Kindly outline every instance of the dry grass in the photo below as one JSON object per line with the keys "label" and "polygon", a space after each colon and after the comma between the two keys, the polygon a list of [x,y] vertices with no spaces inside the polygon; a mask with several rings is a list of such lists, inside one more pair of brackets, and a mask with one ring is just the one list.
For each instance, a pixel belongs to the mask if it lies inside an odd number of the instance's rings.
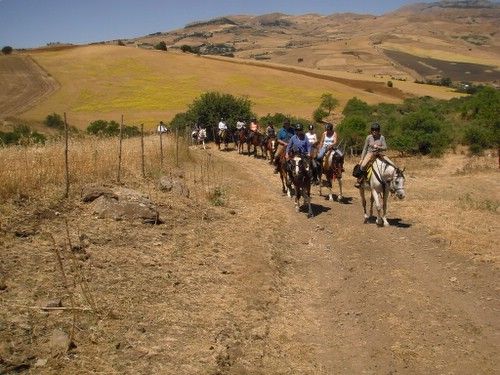
{"label": "dry grass", "polygon": [[451,249],[474,257],[482,261],[495,261],[498,257],[498,239],[500,196],[500,183],[498,177],[498,160],[496,155],[492,155],[480,157],[470,157],[460,153],[447,155],[442,159],[414,158],[400,160],[398,163],[407,167],[407,201],[400,206],[402,217],[411,217],[415,222],[425,226],[431,235],[437,238],[444,239]]}
{"label": "dry grass", "polygon": [[[322,93],[329,92],[340,100],[340,108],[354,95],[370,104],[399,101],[392,91],[371,93],[364,90],[363,85],[382,82],[381,90],[385,82],[370,76],[357,75],[346,78],[340,74],[324,72],[324,78],[311,76],[311,71],[279,65],[253,64],[235,59],[211,59],[172,52],[167,53],[112,46],[89,46],[52,52],[33,53],[33,58],[61,84],[61,89],[24,114],[22,118],[39,120],[54,112],[67,112],[71,125],[83,128],[95,119],[116,120],[123,114],[129,124],[143,123],[148,127],[154,126],[160,119],[167,120],[180,112],[184,112],[193,99],[207,91],[218,91],[240,96],[247,96],[254,104],[254,110],[261,115],[277,112],[289,113],[308,118],[318,106]],[[411,84],[397,86],[410,92],[415,89]],[[448,92],[432,93],[442,95],[455,96]]]}
{"label": "dry grass", "polygon": [[[178,156],[177,160],[175,137],[163,137],[163,163],[161,163],[159,137],[155,135],[145,136],[144,144],[145,154],[145,180],[142,176],[141,151],[140,138],[124,139],[122,149],[121,182],[131,186],[144,184],[148,181],[156,181],[159,176],[167,174],[179,168],[186,170],[186,177],[195,189],[194,193],[201,196],[213,194],[214,190],[221,189],[222,169],[208,156],[195,164],[187,143],[181,138],[179,139]],[[61,200],[65,190],[64,163],[64,142],[54,142],[44,146],[0,148],[0,164],[8,167],[0,169],[0,200],[5,201],[43,197],[49,201]],[[116,183],[118,172],[118,154],[119,144],[117,138],[107,138],[103,139],[88,137],[71,140],[69,146],[69,173],[71,194],[78,194],[81,186],[86,183],[94,182],[107,183]]]}

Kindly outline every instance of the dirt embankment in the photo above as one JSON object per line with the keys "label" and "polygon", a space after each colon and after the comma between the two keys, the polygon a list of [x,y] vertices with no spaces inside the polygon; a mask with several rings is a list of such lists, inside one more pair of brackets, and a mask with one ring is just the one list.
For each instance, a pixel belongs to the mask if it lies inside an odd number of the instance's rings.
{"label": "dirt embankment", "polygon": [[15,116],[25,111],[34,106],[41,100],[46,97],[59,88],[58,82],[52,77],[28,55],[10,55],[0,57],[0,96],[0,118],[8,116]]}
{"label": "dirt embankment", "polygon": [[[23,365],[31,372],[68,374],[100,372],[122,374],[274,374],[395,373],[418,374],[443,373],[494,374],[498,368],[498,274],[491,263],[474,262],[466,256],[448,251],[442,242],[430,239],[425,229],[400,215],[402,202],[390,202],[391,228],[363,224],[359,200],[351,184],[345,188],[346,204],[327,201],[313,188],[314,219],[307,219],[304,212],[296,213],[290,199],[281,195],[279,181],[268,164],[255,158],[213,150],[198,152],[199,161],[209,159],[217,170],[225,205],[217,208],[201,200],[180,198],[145,187],[158,204],[164,223],[156,226],[95,219],[87,205],[77,202],[36,212],[25,205],[23,215],[12,216],[3,224],[1,269],[4,288],[0,293],[0,367]],[[51,245],[42,233],[51,232],[59,243],[66,237],[63,217],[67,217],[74,244],[82,244],[76,267],[82,270],[101,313],[80,312],[75,317],[68,311],[43,311],[32,307],[47,299],[62,298],[64,307],[69,305]],[[76,346],[67,353],[57,353],[52,338],[57,328],[69,332],[76,318],[74,339]],[[193,169],[187,179],[197,186],[207,180]],[[62,262],[71,265],[67,255]]]}

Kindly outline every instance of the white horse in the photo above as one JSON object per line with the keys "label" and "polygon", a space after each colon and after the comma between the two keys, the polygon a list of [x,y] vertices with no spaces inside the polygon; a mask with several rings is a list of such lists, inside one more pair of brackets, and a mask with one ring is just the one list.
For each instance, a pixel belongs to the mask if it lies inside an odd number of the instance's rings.
{"label": "white horse", "polygon": [[[369,169],[367,180],[360,188],[361,199],[364,211],[364,221],[366,224],[373,213],[373,205],[374,201],[377,209],[377,224],[381,226],[389,226],[386,216],[387,208],[387,203],[389,192],[393,193],[400,199],[405,198],[404,184],[405,178],[403,174],[404,170],[401,170],[394,165],[384,160],[377,158]],[[365,190],[371,190],[370,209],[370,216],[367,215]]]}
{"label": "white horse", "polygon": [[201,144],[204,150],[205,148],[206,150],[205,140],[207,136],[206,131],[206,129],[202,128],[198,131],[197,136],[197,144],[199,145]]}

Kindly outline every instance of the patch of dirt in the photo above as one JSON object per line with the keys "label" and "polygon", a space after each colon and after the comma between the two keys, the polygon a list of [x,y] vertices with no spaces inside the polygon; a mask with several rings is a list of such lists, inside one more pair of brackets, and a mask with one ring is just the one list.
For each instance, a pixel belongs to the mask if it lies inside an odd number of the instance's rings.
{"label": "patch of dirt", "polygon": [[3,87],[0,91],[0,117],[13,116],[17,115],[36,105],[41,99],[48,96],[60,87],[57,81],[52,77],[42,68],[28,55],[11,55],[7,56],[0,56],[0,87]]}
{"label": "patch of dirt", "polygon": [[[224,205],[214,207],[201,198],[188,198],[155,190],[152,186],[143,186],[158,207],[163,224],[155,225],[95,218],[88,205],[75,198],[65,205],[51,206],[35,217],[31,206],[19,206],[18,212],[2,221],[0,271],[0,372],[24,371],[40,374],[108,373],[113,374],[317,374],[352,373],[457,373],[494,374],[498,368],[498,274],[493,263],[475,262],[467,255],[449,250],[444,242],[431,238],[423,226],[402,214],[405,202],[390,201],[388,229],[362,223],[362,211],[350,177],[345,178],[345,204],[327,201],[313,188],[313,218],[307,219],[305,212],[296,213],[292,202],[281,194],[281,186],[268,163],[252,157],[212,149],[195,151],[200,161],[208,157],[221,173],[217,178]],[[67,337],[74,344],[63,353],[53,337]],[[50,235],[54,237],[66,274],[63,278]],[[71,306],[69,290],[74,292],[74,305],[86,308],[75,312],[59,308]],[[186,178],[192,188],[204,183],[201,175]],[[73,250],[67,249],[66,219]],[[16,230],[24,226],[31,228],[18,237]]]}

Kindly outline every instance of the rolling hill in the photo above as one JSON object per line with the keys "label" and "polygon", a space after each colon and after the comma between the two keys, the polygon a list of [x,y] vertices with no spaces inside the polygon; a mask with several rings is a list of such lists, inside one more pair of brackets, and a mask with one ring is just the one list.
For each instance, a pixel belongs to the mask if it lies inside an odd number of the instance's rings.
{"label": "rolling hill", "polygon": [[[315,14],[294,16],[278,13],[256,16],[226,16],[206,21],[197,22],[187,25],[182,29],[165,32],[159,32],[124,42],[150,49],[159,41],[165,41],[169,48],[179,48],[186,45],[199,49],[202,54],[223,54],[247,59],[260,60],[315,69],[359,73],[417,79],[434,79],[453,75],[454,80],[499,83],[500,41],[498,37],[500,26],[500,5],[491,1],[445,1],[410,5],[380,16],[352,14],[334,14],[326,16]],[[465,63],[457,73],[453,63]],[[433,59],[425,61],[421,58]]]}

